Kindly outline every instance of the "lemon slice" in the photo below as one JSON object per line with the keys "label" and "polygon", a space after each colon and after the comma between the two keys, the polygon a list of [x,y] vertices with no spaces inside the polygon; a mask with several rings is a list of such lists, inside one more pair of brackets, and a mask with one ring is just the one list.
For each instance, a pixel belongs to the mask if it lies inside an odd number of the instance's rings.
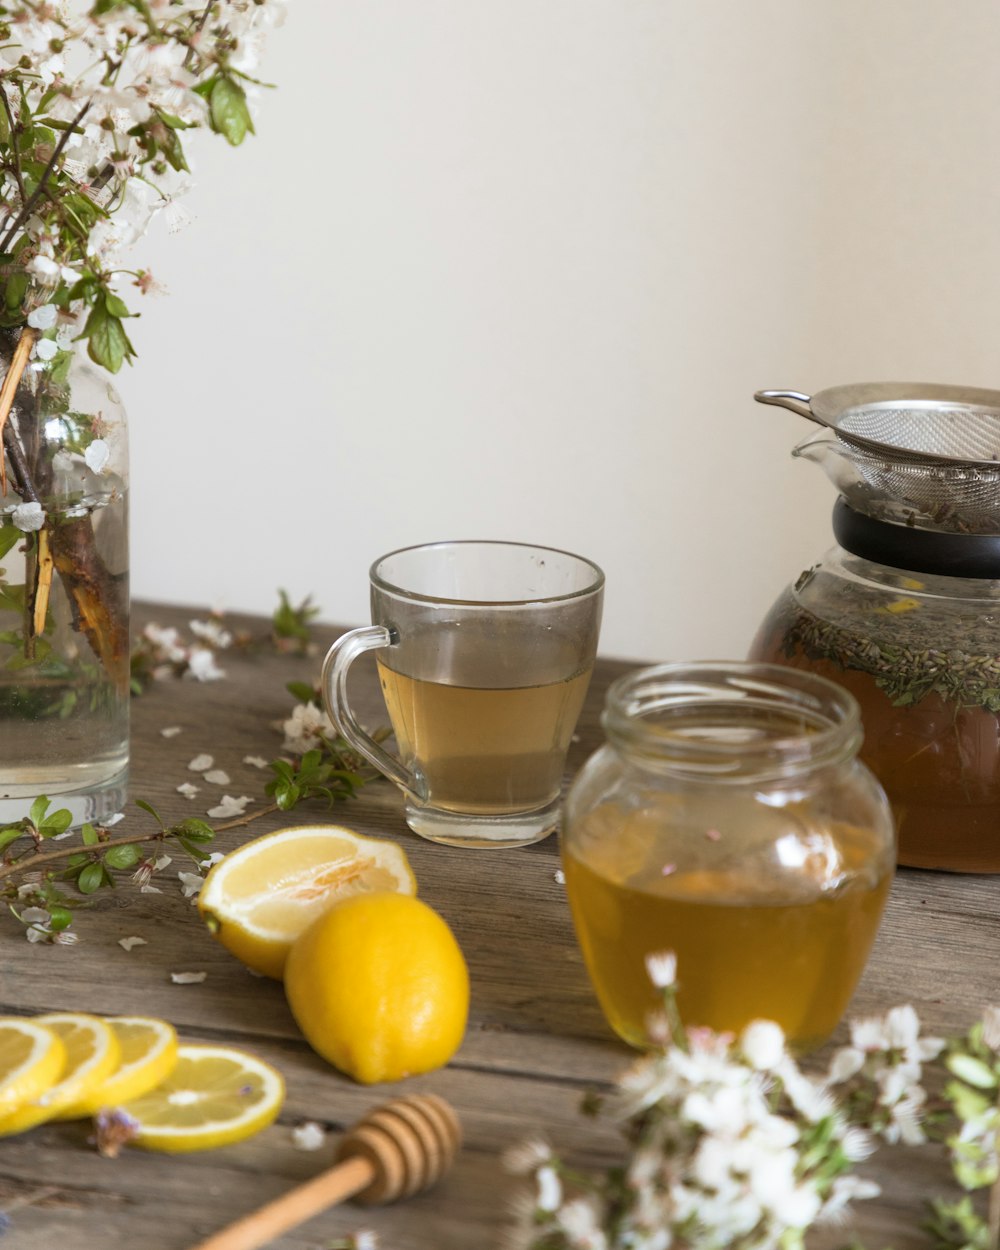
{"label": "lemon slice", "polygon": [[65,1064],[66,1049],[61,1038],[52,1030],[32,1021],[11,1017],[0,1017],[0,1115],[10,1114],[19,1107],[37,1099],[57,1081]]}
{"label": "lemon slice", "polygon": [[36,1023],[52,1030],[62,1040],[65,1050],[65,1062],[57,1082],[37,1098],[15,1109],[0,1119],[0,1136],[21,1132],[53,1118],[71,1118],[73,1106],[86,1099],[91,1090],[100,1085],[118,1065],[120,1052],[119,1042],[113,1031],[103,1020],[91,1015],[76,1013],[54,1013],[34,1018]]}
{"label": "lemon slice", "polygon": [[158,1087],[118,1108],[137,1123],[134,1143],[147,1149],[175,1153],[203,1150],[244,1140],[276,1120],[284,1099],[284,1080],[276,1069],[246,1052],[223,1046],[184,1044],[178,1048],[177,1062],[169,1076]]}
{"label": "lemon slice", "polygon": [[178,1042],[176,1031],[168,1022],[157,1018],[133,1016],[106,1019],[117,1040],[120,1051],[119,1063],[99,1084],[95,1084],[83,1098],[57,1116],[65,1119],[89,1116],[102,1107],[112,1107],[145,1094],[158,1085],[168,1076],[177,1062]]}
{"label": "lemon slice", "polygon": [[233,954],[252,969],[280,980],[292,942],[320,915],[342,899],[362,893],[391,892],[413,896],[418,888],[404,851],[393,841],[370,838],[340,826],[289,827],[250,841],[229,854],[209,871],[198,899],[199,910],[217,939]]}

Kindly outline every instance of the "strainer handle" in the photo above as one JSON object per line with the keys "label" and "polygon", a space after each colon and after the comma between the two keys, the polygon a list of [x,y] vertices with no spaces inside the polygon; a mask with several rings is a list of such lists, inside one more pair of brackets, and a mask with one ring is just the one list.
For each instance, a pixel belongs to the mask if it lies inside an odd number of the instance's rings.
{"label": "strainer handle", "polygon": [[809,395],[795,391],[769,390],[760,390],[755,393],[754,397],[757,402],[782,406],[819,424],[825,424],[815,416],[810,407],[811,399]]}

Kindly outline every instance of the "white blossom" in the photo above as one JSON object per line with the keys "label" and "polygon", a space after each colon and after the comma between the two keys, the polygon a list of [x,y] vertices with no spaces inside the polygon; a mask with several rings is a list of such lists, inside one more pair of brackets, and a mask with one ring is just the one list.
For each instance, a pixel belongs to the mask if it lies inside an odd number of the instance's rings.
{"label": "white blossom", "polygon": [[173,627],[163,628],[154,623],[148,623],[143,630],[143,638],[152,644],[156,657],[171,663],[185,661],[188,652],[181,642],[178,630]]}
{"label": "white blossom", "polygon": [[183,897],[188,898],[195,897],[200,891],[204,883],[204,879],[200,874],[182,871],[178,871],[178,877],[182,887]]}
{"label": "white blossom", "polygon": [[57,314],[56,306],[50,303],[40,306],[32,310],[27,316],[27,324],[33,328],[42,331],[50,329],[55,325]]}
{"label": "white blossom", "polygon": [[84,459],[87,466],[94,474],[101,473],[107,465],[110,459],[110,447],[104,439],[94,439],[87,447],[84,453]]}
{"label": "white blossom", "polygon": [[313,703],[309,702],[296,705],[291,716],[283,722],[282,726],[285,736],[283,749],[297,755],[303,754],[319,745],[321,738],[331,738],[336,736],[336,730],[326,713]]}
{"label": "white blossom", "polygon": [[15,526],[22,531],[28,533],[37,531],[42,528],[45,523],[46,515],[40,503],[31,501],[22,503],[16,506],[11,513],[11,518]]}
{"label": "white blossom", "polygon": [[206,621],[198,620],[189,620],[189,627],[192,633],[213,647],[220,649],[225,649],[232,645],[233,638],[232,634],[221,626],[218,621],[210,619]]}
{"label": "white blossom", "polygon": [[207,977],[207,972],[203,971],[183,971],[181,972],[172,972],[169,977],[173,983],[182,985],[191,984],[198,984],[204,982]]}
{"label": "white blossom", "polygon": [[552,1159],[552,1147],[540,1138],[532,1138],[508,1149],[503,1156],[503,1163],[506,1169],[514,1174],[522,1175],[532,1173]]}
{"label": "white blossom", "polygon": [[654,986],[660,989],[665,989],[674,985],[677,972],[677,960],[674,952],[668,951],[666,952],[647,954],[645,961],[647,973]]}
{"label": "white blossom", "polygon": [[292,1142],[295,1149],[308,1152],[318,1150],[324,1145],[327,1134],[320,1123],[309,1121],[292,1128],[291,1132]]}
{"label": "white blossom", "polygon": [[756,1020],[747,1025],[740,1037],[740,1048],[751,1067],[760,1070],[769,1070],[777,1067],[785,1053],[785,1039],[783,1031],[775,1022],[764,1020]]}
{"label": "white blossom", "polygon": [[226,672],[217,665],[214,653],[210,649],[203,647],[191,647],[187,659],[187,669],[185,675],[202,682],[223,679]]}
{"label": "white blossom", "polygon": [[55,357],[58,352],[58,346],[54,340],[45,338],[39,338],[34,345],[34,356],[39,360],[46,362],[50,361]]}
{"label": "white blossom", "polygon": [[247,755],[243,757],[243,763],[258,769],[265,769],[268,765],[268,761],[263,757],[252,755]]}
{"label": "white blossom", "polygon": [[188,799],[193,799],[200,791],[200,787],[188,782],[180,783],[176,788],[176,791]]}
{"label": "white blossom", "polygon": [[134,947],[147,944],[146,939],[136,936],[129,936],[118,939],[118,944],[127,952],[132,950]]}
{"label": "white blossom", "polygon": [[253,799],[249,796],[243,795],[238,798],[225,794],[219,803],[208,810],[207,814],[213,818],[224,819],[243,815],[248,804],[252,803]]}
{"label": "white blossom", "polygon": [[231,779],[228,773],[221,769],[212,769],[203,774],[204,779],[207,783],[223,786],[228,785]]}
{"label": "white blossom", "polygon": [[214,759],[210,754],[204,753],[200,753],[189,762],[188,769],[194,772],[204,772],[212,768],[214,763]]}
{"label": "white blossom", "polygon": [[536,1176],[538,1187],[538,1195],[537,1204],[540,1211],[551,1212],[556,1211],[562,1200],[562,1187],[557,1171],[550,1165],[546,1164],[537,1171]]}

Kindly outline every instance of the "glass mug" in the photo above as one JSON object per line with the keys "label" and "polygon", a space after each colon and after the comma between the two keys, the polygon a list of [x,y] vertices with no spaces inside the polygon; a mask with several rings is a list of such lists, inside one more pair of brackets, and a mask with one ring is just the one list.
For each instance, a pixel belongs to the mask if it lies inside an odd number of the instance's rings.
{"label": "glass mug", "polygon": [[851,694],[821,677],[773,665],[721,663],[668,664],[628,673],[610,686],[602,719],[608,741],[581,769],[567,794],[561,838],[567,893],[584,960],[607,1020],[625,1041],[642,1048],[647,1042],[647,1019],[661,1001],[645,969],[646,956],[671,949],[677,956],[678,1008],[686,1024],[736,1033],[756,1017],[776,1020],[796,1050],[819,1046],[835,1029],[862,974],[886,903],[895,865],[894,827],[885,792],[857,755],[862,736],[858,705]]}
{"label": "glass mug", "polygon": [[[587,692],[596,654],[603,600],[604,574],[592,561],[563,551],[513,542],[453,541],[410,547],[380,557],[370,569],[372,625],[347,632],[329,650],[323,668],[322,689],[329,716],[347,742],[404,791],[407,824],[415,833],[438,843],[472,847],[514,847],[539,841],[556,828],[567,749]],[[347,676],[354,659],[374,649],[381,686],[401,758],[396,760],[361,729],[347,701]]]}

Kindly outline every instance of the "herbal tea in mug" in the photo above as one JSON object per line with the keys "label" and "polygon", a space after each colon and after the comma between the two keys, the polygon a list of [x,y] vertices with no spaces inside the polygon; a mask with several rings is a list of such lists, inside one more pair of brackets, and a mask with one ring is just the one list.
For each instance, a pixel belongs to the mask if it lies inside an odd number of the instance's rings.
{"label": "herbal tea in mug", "polygon": [[[603,594],[603,574],[589,561],[569,553],[526,544],[470,541],[433,544],[396,551],[378,560],[370,569],[373,626],[351,631],[333,645],[324,667],[324,692],[330,717],[347,740],[405,792],[407,824],[416,832],[433,841],[462,846],[519,846],[538,840],[555,830],[567,750],[585,697],[596,653]],[[375,650],[382,689],[401,759],[394,759],[367,735],[355,721],[346,696],[347,673],[353,660],[364,650]]]}
{"label": "herbal tea in mug", "polygon": [[543,808],[558,799],[567,750],[590,682],[592,663],[581,668],[576,647],[549,635],[524,643],[534,651],[531,684],[525,684],[523,666],[506,664],[503,656],[516,654],[516,647],[504,652],[496,649],[493,629],[469,624],[451,627],[445,625],[416,635],[409,646],[405,672],[394,667],[392,654],[377,657],[382,690],[402,758],[419,761],[436,806],[449,811],[494,816]]}
{"label": "herbal tea in mug", "polygon": [[736,1032],[756,1017],[776,1020],[794,1047],[804,1051],[823,1043],[840,1021],[867,961],[888,894],[894,867],[893,827],[884,792],[856,755],[860,737],[857,706],[851,696],[825,680],[772,666],[731,664],[706,666],[665,665],[626,676],[610,687],[604,719],[608,742],[583,768],[567,799],[562,855],[572,916],[589,975],[608,1022],[629,1043],[641,1047],[648,1040],[648,1018],[660,1001],[646,971],[646,956],[669,950],[678,957],[678,1008],[686,1024]]}

